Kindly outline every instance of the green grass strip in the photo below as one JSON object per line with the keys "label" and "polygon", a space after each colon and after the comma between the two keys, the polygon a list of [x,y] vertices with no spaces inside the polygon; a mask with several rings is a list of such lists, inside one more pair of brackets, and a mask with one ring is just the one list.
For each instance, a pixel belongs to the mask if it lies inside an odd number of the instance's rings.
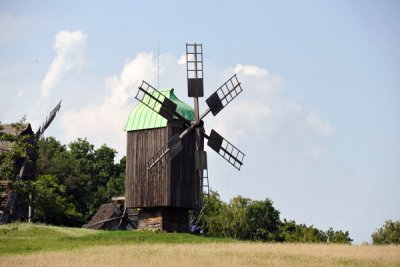
{"label": "green grass strip", "polygon": [[227,243],[236,242],[232,239],[207,237],[193,235],[185,233],[173,233],[146,231],[100,231],[77,228],[59,227],[36,224],[18,223],[9,224],[0,227],[0,256],[15,254],[27,254],[45,251],[51,251],[68,250],[92,246],[126,244],[149,243],[213,243],[218,242]]}

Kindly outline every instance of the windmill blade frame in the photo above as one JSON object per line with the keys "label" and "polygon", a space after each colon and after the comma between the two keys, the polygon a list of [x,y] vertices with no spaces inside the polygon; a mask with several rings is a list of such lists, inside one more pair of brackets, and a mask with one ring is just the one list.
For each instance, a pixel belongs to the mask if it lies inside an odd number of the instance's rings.
{"label": "windmill blade frame", "polygon": [[202,44],[195,43],[193,44],[186,44],[186,59],[187,71],[187,75],[188,97],[203,97],[204,95],[203,69],[203,53]]}
{"label": "windmill blade frame", "polygon": [[62,100],[60,100],[58,104],[51,111],[48,117],[46,117],[46,120],[38,130],[35,135],[36,142],[38,142],[38,141],[43,134],[46,129],[47,129],[54,119],[57,113],[60,109]]}
{"label": "windmill blade frame", "polygon": [[156,89],[148,83],[143,80],[141,85],[137,88],[139,89],[135,97],[138,100],[146,106],[163,117],[168,120],[172,120],[175,116],[182,120],[186,124],[190,124],[190,121],[186,120],[183,116],[176,112],[177,105],[163,94],[163,93]]}
{"label": "windmill blade frame", "polygon": [[214,130],[212,129],[210,136],[206,137],[208,140],[207,145],[215,151],[223,158],[233,166],[237,169],[240,170],[241,166],[243,165],[243,161],[245,154],[241,151],[235,146],[224,138]]}
{"label": "windmill blade frame", "polygon": [[147,163],[147,169],[149,170],[153,168],[156,164],[163,160],[167,160],[167,159],[171,160],[181,152],[183,148],[181,140],[181,137],[177,134],[175,134],[168,142],[165,146],[164,146],[157,152],[154,155]]}
{"label": "windmill blade frame", "polygon": [[222,85],[211,95],[205,100],[209,108],[201,117],[202,120],[210,111],[215,116],[235,98],[243,91],[241,84],[238,79],[236,73],[230,78]]}

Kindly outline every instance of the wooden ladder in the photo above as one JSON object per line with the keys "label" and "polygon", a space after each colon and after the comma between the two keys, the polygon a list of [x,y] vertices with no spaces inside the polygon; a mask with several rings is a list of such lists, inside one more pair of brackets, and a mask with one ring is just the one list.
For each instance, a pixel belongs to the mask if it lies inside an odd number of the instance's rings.
{"label": "wooden ladder", "polygon": [[199,213],[196,219],[195,224],[197,225],[200,221],[202,217],[204,214],[205,208],[207,207],[209,199],[209,186],[208,171],[207,169],[203,169],[202,172],[202,191],[203,203],[202,208]]}

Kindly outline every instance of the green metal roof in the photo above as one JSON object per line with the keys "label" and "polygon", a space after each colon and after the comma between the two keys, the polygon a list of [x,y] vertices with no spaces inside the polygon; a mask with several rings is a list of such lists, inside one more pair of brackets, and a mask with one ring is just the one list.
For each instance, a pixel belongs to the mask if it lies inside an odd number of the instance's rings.
{"label": "green metal roof", "polygon": [[[139,103],[131,112],[129,116],[128,120],[124,128],[125,131],[133,131],[147,129],[158,128],[167,126],[167,120],[157,113],[152,110],[142,103]],[[194,112],[193,108],[178,99],[174,93],[174,89],[159,90],[163,95],[173,101],[177,106],[176,111],[185,118],[190,121],[192,121],[195,119]],[[144,102],[148,101],[149,97],[145,94]],[[160,105],[156,105],[156,109],[158,109]],[[150,103],[155,100],[150,99]]]}

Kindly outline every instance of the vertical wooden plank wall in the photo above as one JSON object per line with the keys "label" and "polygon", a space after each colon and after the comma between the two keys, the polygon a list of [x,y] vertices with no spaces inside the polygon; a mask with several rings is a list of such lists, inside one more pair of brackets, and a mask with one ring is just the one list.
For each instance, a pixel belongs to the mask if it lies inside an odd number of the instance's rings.
{"label": "vertical wooden plank wall", "polygon": [[168,196],[169,195],[164,193],[169,191],[169,185],[167,182],[167,176],[169,169],[169,167],[162,169],[155,176],[147,175],[147,168],[146,164],[149,158],[152,156],[167,142],[168,138],[167,127],[154,129],[127,132],[127,161],[125,185],[126,197],[126,207],[142,207],[163,206],[167,206],[169,201]]}
{"label": "vertical wooden plank wall", "polygon": [[171,121],[167,127],[127,132],[127,164],[125,185],[126,197],[126,207],[136,208],[151,207],[172,207],[190,209],[201,209],[202,191],[200,182],[201,178],[195,170],[194,154],[195,148],[195,136],[193,131],[191,132],[182,139],[183,149],[181,153],[153,176],[147,174],[147,160],[163,147],[174,134],[181,133],[184,129],[181,121]]}

